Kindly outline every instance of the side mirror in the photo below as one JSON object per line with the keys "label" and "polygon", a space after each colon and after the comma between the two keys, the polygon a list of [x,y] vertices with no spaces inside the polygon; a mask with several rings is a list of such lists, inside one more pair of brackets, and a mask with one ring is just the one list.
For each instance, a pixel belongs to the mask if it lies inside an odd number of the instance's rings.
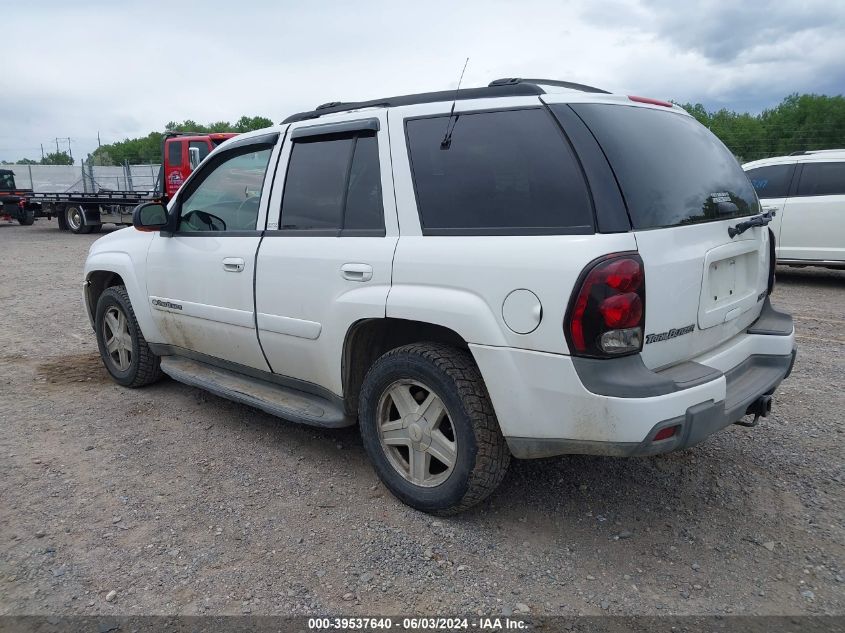
{"label": "side mirror", "polygon": [[149,202],[138,205],[133,212],[133,224],[136,229],[147,232],[158,231],[167,227],[169,218],[166,207],[158,202]]}
{"label": "side mirror", "polygon": [[189,162],[191,170],[195,170],[201,161],[200,156],[200,152],[199,148],[193,147],[189,147]]}

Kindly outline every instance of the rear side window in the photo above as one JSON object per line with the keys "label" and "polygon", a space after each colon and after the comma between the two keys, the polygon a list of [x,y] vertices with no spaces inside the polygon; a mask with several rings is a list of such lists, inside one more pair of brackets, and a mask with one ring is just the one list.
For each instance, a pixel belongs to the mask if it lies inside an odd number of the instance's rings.
{"label": "rear side window", "polygon": [[772,165],[755,168],[746,172],[748,177],[756,191],[759,198],[763,199],[770,198],[782,198],[787,196],[794,169],[795,164],[783,164],[781,165]]}
{"label": "rear side window", "polygon": [[797,191],[797,196],[845,195],[845,162],[833,162],[829,163],[804,163]]}
{"label": "rear side window", "polygon": [[690,116],[649,108],[608,104],[576,104],[571,106],[559,105],[551,108],[571,107],[586,123],[602,147],[615,173],[625,199],[634,229],[646,229],[675,226],[722,220],[759,213],[759,203],[753,187],[730,151],[706,128]]}
{"label": "rear side window", "polygon": [[553,119],[543,108],[462,114],[452,119],[451,144],[445,149],[441,147],[449,120],[448,116],[414,119],[406,121],[407,138],[422,228],[425,234],[547,234],[590,233],[594,231],[591,202],[581,169],[567,141]]}
{"label": "rear side window", "polygon": [[168,162],[171,167],[180,167],[182,163],[182,153],[183,141],[170,141],[168,144]]}
{"label": "rear side window", "polygon": [[280,228],[302,230],[363,230],[384,231],[384,219],[377,139],[373,133],[363,132],[353,135],[322,137],[307,137],[295,141],[291,152],[284,190],[281,213]]}

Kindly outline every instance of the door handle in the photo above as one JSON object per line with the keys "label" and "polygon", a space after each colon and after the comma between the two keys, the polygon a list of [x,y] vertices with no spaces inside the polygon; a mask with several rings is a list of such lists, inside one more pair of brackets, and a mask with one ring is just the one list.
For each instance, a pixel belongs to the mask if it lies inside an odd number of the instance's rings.
{"label": "door handle", "polygon": [[233,257],[227,257],[222,260],[222,265],[224,270],[228,272],[242,272],[245,266],[243,258]]}
{"label": "door handle", "polygon": [[351,281],[364,282],[371,280],[373,276],[373,268],[369,264],[359,263],[348,263],[341,266],[341,273],[343,278]]}

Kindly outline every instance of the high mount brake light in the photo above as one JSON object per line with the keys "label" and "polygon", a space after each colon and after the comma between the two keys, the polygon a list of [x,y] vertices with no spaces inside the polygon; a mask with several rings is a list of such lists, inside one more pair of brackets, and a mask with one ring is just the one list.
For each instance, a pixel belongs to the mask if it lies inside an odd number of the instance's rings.
{"label": "high mount brake light", "polygon": [[611,255],[594,262],[582,273],[581,280],[571,303],[564,325],[565,332],[573,355],[604,358],[639,352],[642,347],[645,313],[645,280],[643,262],[637,253]]}
{"label": "high mount brake light", "polygon": [[628,97],[631,101],[660,106],[672,108],[673,104],[669,102],[652,98],[630,95]]}

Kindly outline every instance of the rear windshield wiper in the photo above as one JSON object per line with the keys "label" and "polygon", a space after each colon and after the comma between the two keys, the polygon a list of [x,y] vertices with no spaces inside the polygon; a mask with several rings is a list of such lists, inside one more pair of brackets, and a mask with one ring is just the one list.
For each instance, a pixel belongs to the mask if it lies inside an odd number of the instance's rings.
{"label": "rear windshield wiper", "polygon": [[752,227],[760,227],[765,226],[770,223],[776,214],[776,210],[771,210],[757,215],[728,228],[728,233],[731,238],[741,234]]}

